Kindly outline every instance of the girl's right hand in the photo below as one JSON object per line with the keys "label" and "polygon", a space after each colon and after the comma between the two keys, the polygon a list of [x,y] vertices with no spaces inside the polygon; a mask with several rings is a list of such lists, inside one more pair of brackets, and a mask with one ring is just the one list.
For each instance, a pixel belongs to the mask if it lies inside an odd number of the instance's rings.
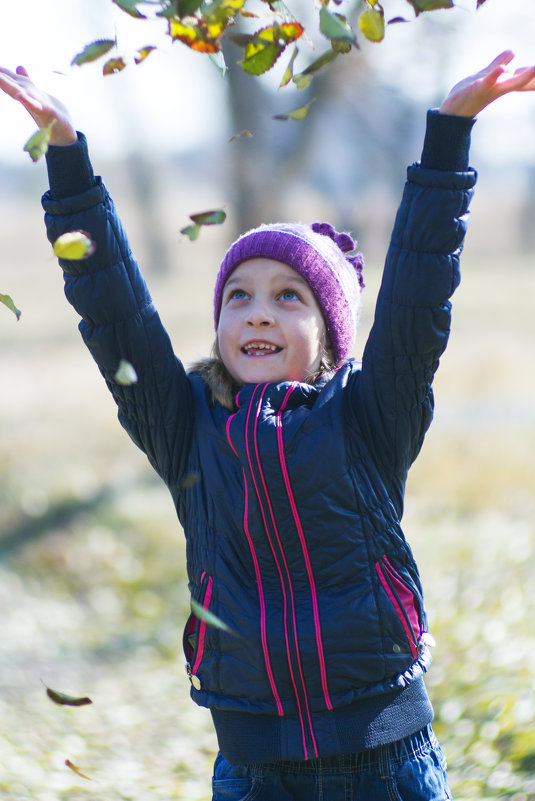
{"label": "girl's right hand", "polygon": [[65,106],[55,98],[36,87],[29,78],[28,74],[23,67],[18,67],[15,73],[0,67],[0,89],[15,100],[21,103],[35,121],[40,128],[47,128],[53,121],[49,143],[52,145],[67,146],[77,141],[77,135]]}

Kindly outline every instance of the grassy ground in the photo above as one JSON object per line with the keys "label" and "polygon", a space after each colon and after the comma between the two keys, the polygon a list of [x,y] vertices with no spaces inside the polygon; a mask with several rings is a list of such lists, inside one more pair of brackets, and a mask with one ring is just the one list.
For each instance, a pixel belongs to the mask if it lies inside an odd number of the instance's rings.
{"label": "grassy ground", "polygon": [[[95,368],[81,348],[72,313],[61,298],[61,278],[43,238],[38,208],[2,207],[2,292],[9,291],[24,312],[20,323],[0,308],[0,611],[0,799],[46,801],[172,801],[203,801],[209,798],[209,777],[216,746],[208,714],[191,704],[181,656],[181,631],[188,607],[183,545],[168,495],[116,423],[114,408]],[[481,799],[535,800],[534,598],[532,589],[535,560],[535,390],[533,302],[535,283],[530,257],[509,253],[506,265],[486,242],[488,228],[479,227],[465,255],[463,285],[455,300],[454,334],[436,381],[437,416],[409,483],[404,528],[420,563],[437,650],[428,685],[436,708],[436,729],[449,759],[451,787],[458,801]],[[209,302],[214,247],[220,245],[218,232],[210,232],[194,246],[182,245],[174,253],[179,266],[173,275],[151,280],[152,291],[181,353],[188,361],[208,351],[211,338]],[[93,705],[74,709],[56,706],[46,697],[43,683],[66,693],[91,696]],[[372,264],[368,270],[367,311],[362,322],[362,340],[369,323],[380,270]],[[84,779],[64,765],[68,758],[91,778]]]}

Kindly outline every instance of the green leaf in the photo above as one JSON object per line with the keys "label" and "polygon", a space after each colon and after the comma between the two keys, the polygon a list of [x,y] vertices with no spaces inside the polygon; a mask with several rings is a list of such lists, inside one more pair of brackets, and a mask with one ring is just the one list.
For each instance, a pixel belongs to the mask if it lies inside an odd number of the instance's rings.
{"label": "green leaf", "polygon": [[199,619],[204,621],[208,625],[229,633],[235,634],[231,628],[223,621],[218,617],[192,598],[191,601],[191,609],[194,615]]}
{"label": "green leaf", "polygon": [[37,162],[47,152],[52,128],[54,121],[52,121],[48,127],[40,129],[32,135],[23,148],[25,152],[28,152],[33,162]]}
{"label": "green leaf", "polygon": [[210,211],[190,215],[190,219],[196,224],[200,226],[205,225],[209,225],[222,224],[226,218],[226,213],[222,210],[214,210]]}
{"label": "green leaf", "polygon": [[274,115],[273,119],[277,120],[286,121],[292,119],[298,121],[303,120],[307,115],[310,109],[311,104],[315,101],[313,98],[310,102],[289,112],[277,115]]}
{"label": "green leaf", "polygon": [[4,304],[5,306],[13,312],[19,321],[21,315],[21,311],[16,307],[12,299],[9,295],[4,294],[0,294],[0,303]]}
{"label": "green leaf", "polygon": [[132,17],[140,19],[146,19],[145,15],[141,13],[137,7],[139,0],[112,0],[113,3]]}
{"label": "green leaf", "polygon": [[180,17],[189,16],[193,15],[199,8],[202,4],[204,0],[178,0],[176,4],[176,15]]}
{"label": "green leaf", "polygon": [[102,40],[97,40],[87,45],[80,53],[75,56],[70,64],[79,66],[96,60],[111,50],[116,44],[115,40],[104,39]]}
{"label": "green leaf", "polygon": [[287,67],[284,73],[280,83],[279,88],[286,86],[293,78],[293,65],[297,56],[299,51],[296,46]]}
{"label": "green leaf", "polygon": [[181,233],[189,237],[190,241],[195,241],[198,237],[202,226],[222,224],[226,218],[226,213],[222,210],[213,210],[199,213],[197,213],[190,215],[193,225],[189,225],[181,229]]}
{"label": "green leaf", "polygon": [[310,64],[304,70],[293,77],[293,81],[298,89],[302,89],[307,88],[311,81],[314,74],[325,65],[333,61],[338,55],[333,42],[333,48],[332,48],[321,55]]}
{"label": "green leaf", "polygon": [[276,24],[260,30],[252,36],[250,41],[245,47],[243,61],[239,62],[243,69],[247,72],[254,75],[260,75],[266,72],[273,66],[288,44],[294,41],[302,35],[305,29],[299,22],[286,22],[281,24]]}
{"label": "green leaf", "polygon": [[76,230],[65,233],[56,239],[53,245],[53,250],[56,257],[68,260],[77,261],[86,259],[94,253],[96,248],[95,244],[87,232],[80,230]]}
{"label": "green leaf", "polygon": [[47,695],[55,704],[78,707],[92,704],[92,700],[88,697],[75,697],[53,690],[45,685]]}
{"label": "green leaf", "polygon": [[184,235],[189,237],[190,241],[194,241],[198,238],[201,228],[199,225],[193,224],[194,225],[189,225],[181,229],[180,232]]}
{"label": "green leaf", "polygon": [[417,16],[422,12],[434,10],[438,9],[451,8],[454,6],[453,0],[407,0],[413,7]]}
{"label": "green leaf", "polygon": [[325,6],[322,6],[320,13],[320,30],[322,34],[332,41],[342,41],[357,45],[356,37],[354,33],[344,17],[341,15],[329,12]]}
{"label": "green leaf", "polygon": [[137,372],[131,363],[126,360],[121,359],[114,377],[115,381],[122,386],[129,386],[137,383],[138,379]]}

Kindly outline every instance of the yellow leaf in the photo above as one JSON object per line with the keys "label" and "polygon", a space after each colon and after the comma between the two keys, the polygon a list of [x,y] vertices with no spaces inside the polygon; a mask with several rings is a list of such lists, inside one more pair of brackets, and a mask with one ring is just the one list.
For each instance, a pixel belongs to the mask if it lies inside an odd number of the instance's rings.
{"label": "yellow leaf", "polygon": [[283,114],[275,115],[273,118],[277,120],[285,121],[291,119],[298,121],[304,119],[307,115],[310,109],[311,104],[314,102],[314,97],[310,102],[289,112]]}
{"label": "yellow leaf", "polygon": [[385,32],[384,14],[382,10],[383,9],[369,8],[362,12],[358,21],[359,27],[364,36],[370,41],[375,42],[379,42],[383,40]]}
{"label": "yellow leaf", "polygon": [[136,53],[134,59],[136,65],[139,64],[147,58],[149,54],[156,49],[155,46],[149,45],[139,49]]}
{"label": "yellow leaf", "polygon": [[56,239],[53,245],[54,254],[59,258],[70,260],[84,260],[93,254],[96,247],[89,234],[80,230],[65,233]]}
{"label": "yellow leaf", "polygon": [[33,134],[24,146],[24,151],[29,153],[32,161],[36,162],[47,152],[52,128],[54,121],[52,121],[48,127],[40,129]]}

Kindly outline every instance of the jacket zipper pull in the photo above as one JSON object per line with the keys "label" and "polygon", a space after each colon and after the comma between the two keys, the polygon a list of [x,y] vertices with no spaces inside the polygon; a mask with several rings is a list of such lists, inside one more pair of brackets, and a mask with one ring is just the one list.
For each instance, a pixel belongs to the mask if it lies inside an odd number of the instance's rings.
{"label": "jacket zipper pull", "polygon": [[185,667],[187,675],[193,687],[197,690],[201,690],[201,682],[198,676],[192,673],[191,663],[186,662]]}

